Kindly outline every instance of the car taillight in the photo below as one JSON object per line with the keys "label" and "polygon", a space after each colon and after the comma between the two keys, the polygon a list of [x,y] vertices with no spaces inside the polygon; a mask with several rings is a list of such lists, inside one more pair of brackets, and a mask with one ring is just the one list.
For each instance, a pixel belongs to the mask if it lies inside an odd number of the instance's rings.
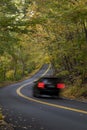
{"label": "car taillight", "polygon": [[43,82],[39,82],[38,84],[38,88],[44,88],[45,84]]}
{"label": "car taillight", "polygon": [[65,84],[63,83],[58,83],[57,86],[57,88],[61,89],[65,88]]}

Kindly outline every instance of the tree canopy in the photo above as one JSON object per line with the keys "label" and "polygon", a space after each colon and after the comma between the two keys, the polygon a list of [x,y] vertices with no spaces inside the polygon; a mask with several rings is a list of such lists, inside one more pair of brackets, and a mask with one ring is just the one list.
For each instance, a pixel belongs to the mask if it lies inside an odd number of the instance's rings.
{"label": "tree canopy", "polygon": [[29,73],[39,65],[42,64],[49,62],[51,63],[54,69],[54,74],[57,75],[61,75],[69,78],[72,83],[76,83],[79,79],[79,84],[83,83],[87,77],[87,1],[85,0],[50,0],[33,0],[35,1],[27,0],[16,0],[18,1],[12,0],[2,0],[0,3],[0,58],[0,81],[12,80],[19,79],[23,76],[28,74]]}

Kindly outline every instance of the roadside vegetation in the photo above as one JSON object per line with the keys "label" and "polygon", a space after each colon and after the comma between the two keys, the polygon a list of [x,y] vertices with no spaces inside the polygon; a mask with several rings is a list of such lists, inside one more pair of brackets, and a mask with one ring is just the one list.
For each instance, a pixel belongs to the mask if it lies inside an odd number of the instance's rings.
{"label": "roadside vegetation", "polygon": [[3,83],[7,83],[20,80],[24,77],[28,76],[29,74],[45,63],[51,63],[53,67],[54,71],[54,75],[59,76],[59,75],[63,77],[67,85],[65,92],[64,90],[64,95],[67,96],[71,96],[82,97],[80,96],[87,98],[87,0],[32,0],[23,0],[25,1],[19,0],[7,0],[9,1],[4,0],[0,2],[0,85],[1,87]]}
{"label": "roadside vegetation", "polygon": [[2,115],[1,107],[0,110],[0,124],[1,122],[4,118],[3,113]]}

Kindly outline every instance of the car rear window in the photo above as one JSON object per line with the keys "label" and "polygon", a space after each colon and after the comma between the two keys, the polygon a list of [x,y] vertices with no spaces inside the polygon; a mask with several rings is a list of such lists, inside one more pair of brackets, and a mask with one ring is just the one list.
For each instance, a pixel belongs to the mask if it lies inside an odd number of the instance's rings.
{"label": "car rear window", "polygon": [[40,81],[46,83],[50,82],[51,83],[61,83],[61,78],[52,78],[44,77],[46,78],[41,78]]}

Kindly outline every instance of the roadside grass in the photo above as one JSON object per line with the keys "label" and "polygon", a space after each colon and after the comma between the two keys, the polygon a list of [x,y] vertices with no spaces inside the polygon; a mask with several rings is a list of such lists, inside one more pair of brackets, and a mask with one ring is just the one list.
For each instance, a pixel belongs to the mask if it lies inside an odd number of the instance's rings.
{"label": "roadside grass", "polygon": [[1,112],[0,113],[0,120],[3,120],[3,116]]}
{"label": "roadside grass", "polygon": [[0,120],[1,122],[4,118],[3,113],[2,115],[1,107],[0,110]]}
{"label": "roadside grass", "polygon": [[3,87],[13,84],[20,82],[23,82],[21,81],[26,80],[31,77],[39,71],[39,70],[42,66],[43,65],[38,65],[40,66],[36,66],[38,67],[30,73],[29,72],[28,76],[25,76],[19,80],[11,81],[4,81],[0,82],[0,87]]}
{"label": "roadside grass", "polygon": [[78,86],[67,86],[62,93],[62,96],[67,98],[80,100],[87,101],[87,84],[84,84],[82,87]]}

